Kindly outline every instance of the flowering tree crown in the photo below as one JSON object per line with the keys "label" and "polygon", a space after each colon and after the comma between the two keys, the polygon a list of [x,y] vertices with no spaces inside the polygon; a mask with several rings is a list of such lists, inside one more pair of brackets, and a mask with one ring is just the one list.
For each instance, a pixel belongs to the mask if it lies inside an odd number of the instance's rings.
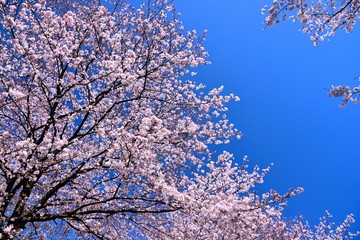
{"label": "flowering tree crown", "polygon": [[[199,239],[220,238],[260,239],[276,237],[289,237],[316,234],[299,222],[290,226],[281,218],[282,202],[303,190],[295,188],[282,196],[274,190],[259,197],[252,189],[256,183],[261,183],[268,169],[260,170],[257,166],[250,171],[245,163],[239,166],[233,163],[233,156],[227,152],[216,155],[209,148],[214,144],[227,144],[231,138],[242,136],[224,114],[227,101],[239,99],[233,95],[221,96],[223,86],[205,93],[202,85],[186,79],[195,67],[207,64],[207,53],[201,45],[206,33],[197,35],[196,31],[186,32],[171,2],[164,0],[150,0],[137,9],[123,1],[0,0],[0,239],[40,239],[63,238],[102,239],[143,238]],[[347,234],[347,230],[352,219],[351,215],[341,228],[330,234]]]}

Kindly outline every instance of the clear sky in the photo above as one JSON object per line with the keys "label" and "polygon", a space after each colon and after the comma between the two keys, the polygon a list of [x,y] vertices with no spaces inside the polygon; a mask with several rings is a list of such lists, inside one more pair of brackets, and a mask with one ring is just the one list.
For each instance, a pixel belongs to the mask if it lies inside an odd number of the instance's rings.
{"label": "clear sky", "polygon": [[309,41],[309,36],[299,32],[301,25],[288,22],[262,31],[264,17],[259,10],[266,4],[270,4],[271,0],[252,1],[234,0],[215,1],[211,0],[174,0],[178,10],[181,14],[186,29],[208,30],[208,36],[205,45],[210,54],[212,65],[198,69],[197,82],[202,82],[211,87],[224,85],[226,94],[232,92],[240,97],[242,101],[230,104],[230,118],[245,135],[242,139],[224,147],[228,151],[233,152],[240,163],[243,155],[247,155],[253,164],[258,164],[264,168],[274,162],[274,166],[258,191],[263,191],[272,188],[283,193],[291,187],[303,187],[305,192],[289,200],[289,204],[284,213],[286,217],[293,217],[301,214],[313,225],[317,223],[319,218],[328,210],[333,214],[335,223],[342,221],[348,213],[354,213],[357,220],[352,230],[360,230],[360,123],[360,105],[351,104],[339,109],[340,99],[329,98],[325,89],[334,84],[344,84],[354,86],[359,83],[355,78],[360,76],[360,50],[358,41],[360,36],[360,24],[351,34],[337,33],[330,41],[324,42],[318,47],[314,47]]}

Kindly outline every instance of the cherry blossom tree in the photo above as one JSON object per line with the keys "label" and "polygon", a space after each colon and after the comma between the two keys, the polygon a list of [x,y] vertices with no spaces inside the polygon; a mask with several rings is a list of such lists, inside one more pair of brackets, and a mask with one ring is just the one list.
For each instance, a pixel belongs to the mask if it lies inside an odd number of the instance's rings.
{"label": "cherry blossom tree", "polygon": [[208,54],[202,46],[206,34],[185,31],[172,2],[164,0],[150,0],[137,9],[122,0],[99,1],[43,0],[0,0],[0,239],[136,239],[140,238],[179,239],[252,239],[291,238],[305,236],[353,236],[347,231],[353,219],[351,214],[338,229],[330,232],[321,227],[315,232],[302,221],[288,222],[281,217],[285,199],[301,192],[302,188],[292,189],[282,195],[273,190],[261,195],[254,193],[254,185],[261,184],[269,168],[262,170],[257,166],[249,170],[246,157],[243,164],[237,165],[229,152],[217,154],[211,149],[213,145],[228,143],[232,138],[240,138],[241,134],[225,116],[226,102],[239,99],[232,94],[225,96],[221,94],[223,86],[205,93],[203,85],[190,80],[194,67],[210,64],[205,59]]}
{"label": "cherry blossom tree", "polygon": [[[262,10],[263,14],[268,13],[265,22],[267,26],[272,26],[288,19],[292,20],[294,22],[299,21],[303,26],[302,31],[311,35],[310,39],[316,47],[322,41],[334,35],[336,31],[343,29],[347,32],[351,32],[353,28],[360,16],[360,2],[356,0],[320,0],[316,1],[302,0],[273,0],[271,6],[265,6]],[[329,93],[330,96],[339,97],[343,97],[343,103],[339,106],[343,106],[349,102],[349,101],[357,103],[359,102],[360,92],[360,85],[353,88],[346,86],[333,86]]]}

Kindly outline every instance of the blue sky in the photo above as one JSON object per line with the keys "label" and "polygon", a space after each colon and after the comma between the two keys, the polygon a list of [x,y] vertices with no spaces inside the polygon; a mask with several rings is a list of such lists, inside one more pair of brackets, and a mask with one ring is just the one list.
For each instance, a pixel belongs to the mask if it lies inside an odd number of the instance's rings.
{"label": "blue sky", "polygon": [[271,0],[250,1],[228,0],[223,1],[203,0],[174,0],[178,11],[182,13],[182,20],[187,30],[208,30],[208,36],[205,45],[210,54],[211,65],[198,69],[197,82],[203,82],[209,87],[224,85],[226,94],[232,92],[240,97],[242,101],[230,104],[229,117],[244,134],[242,139],[224,147],[228,151],[233,152],[240,163],[243,155],[248,155],[252,163],[265,167],[274,162],[274,166],[259,190],[275,189],[283,193],[291,187],[303,187],[305,192],[289,200],[289,205],[284,212],[286,217],[303,215],[313,226],[327,209],[333,214],[335,223],[341,222],[348,213],[354,213],[357,220],[352,230],[360,230],[360,146],[360,105],[351,104],[339,109],[340,99],[329,98],[325,89],[334,84],[342,84],[354,86],[359,82],[354,79],[360,75],[360,69],[358,40],[360,36],[360,30],[355,27],[355,32],[348,34],[338,32],[330,41],[322,42],[319,47],[314,47],[309,41],[309,36],[299,32],[301,25],[288,22],[262,31],[264,17],[259,10],[266,4],[270,4]]}

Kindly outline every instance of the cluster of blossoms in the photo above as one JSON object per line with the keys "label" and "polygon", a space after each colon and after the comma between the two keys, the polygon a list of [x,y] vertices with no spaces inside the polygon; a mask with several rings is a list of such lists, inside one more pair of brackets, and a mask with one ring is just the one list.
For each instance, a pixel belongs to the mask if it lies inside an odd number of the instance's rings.
{"label": "cluster of blossoms", "polygon": [[351,91],[350,87],[346,86],[335,86],[333,85],[331,90],[329,92],[329,96],[340,97],[344,98],[343,99],[343,103],[339,105],[342,107],[350,101],[356,103],[360,102],[359,101],[359,97],[358,95],[360,91],[360,87],[354,87]]}
{"label": "cluster of blossoms", "polygon": [[284,200],[301,192],[301,188],[293,189],[282,195],[273,190],[259,197],[253,190],[255,184],[261,184],[268,169],[249,169],[246,162],[240,166],[234,164],[232,155],[226,152],[216,155],[209,147],[214,144],[226,144],[233,138],[240,138],[241,134],[229,121],[224,113],[228,101],[240,99],[232,94],[223,97],[221,87],[205,93],[202,85],[186,79],[194,67],[209,64],[205,59],[208,54],[201,45],[206,33],[197,35],[196,31],[185,32],[172,3],[165,0],[151,0],[137,9],[123,1],[0,0],[0,239],[49,239],[53,238],[110,239],[152,238],[187,239],[237,238],[252,239],[291,238],[298,231],[295,224],[292,228],[281,217]]}

